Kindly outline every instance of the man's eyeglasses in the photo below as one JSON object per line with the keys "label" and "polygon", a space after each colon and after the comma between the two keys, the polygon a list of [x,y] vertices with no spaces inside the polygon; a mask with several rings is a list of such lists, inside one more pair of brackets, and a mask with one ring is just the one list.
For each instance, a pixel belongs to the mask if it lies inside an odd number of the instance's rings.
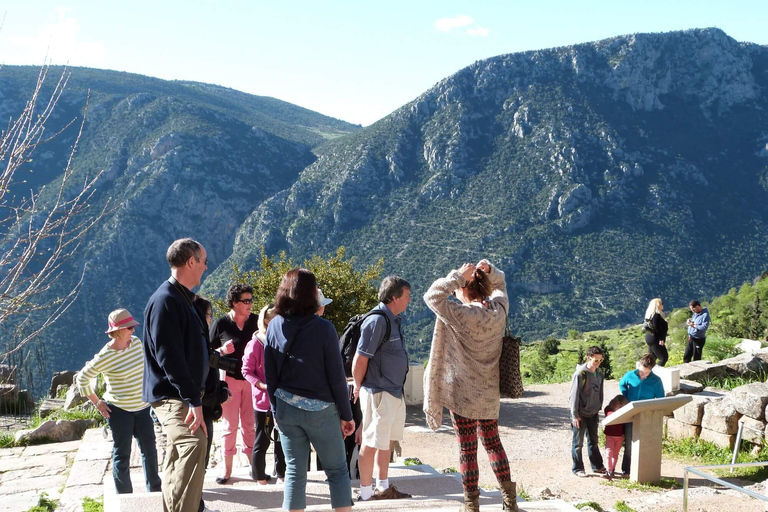
{"label": "man's eyeglasses", "polygon": [[253,299],[251,298],[247,298],[249,299],[245,299],[234,301],[237,302],[238,302],[246,304],[251,304],[253,303]]}

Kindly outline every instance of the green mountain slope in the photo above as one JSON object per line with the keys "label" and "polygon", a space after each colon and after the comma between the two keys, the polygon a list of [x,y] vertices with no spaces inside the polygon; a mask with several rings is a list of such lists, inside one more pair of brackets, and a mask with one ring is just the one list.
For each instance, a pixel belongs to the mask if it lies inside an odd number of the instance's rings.
{"label": "green mountain slope", "polygon": [[[358,127],[270,98],[263,98],[204,84],[165,81],[118,72],[72,68],[72,76],[49,127],[54,130],[81,115],[90,88],[89,110],[80,146],[73,162],[74,184],[104,169],[91,203],[95,210],[109,202],[111,211],[89,235],[50,295],[60,295],[84,276],[80,296],[64,317],[41,337],[52,370],[77,369],[105,343],[104,328],[109,311],[124,306],[139,318],[151,293],[169,274],[164,252],[173,239],[191,235],[205,244],[212,269],[230,255],[237,229],[260,202],[293,184],[300,171],[317,159],[312,149],[330,138],[356,131]],[[40,147],[33,161],[21,173],[27,182],[17,184],[18,190],[57,183],[77,133],[77,125]],[[17,115],[29,95],[39,70],[29,67],[4,67],[0,72],[0,114]],[[50,89],[60,70],[51,69],[46,90]],[[41,204],[45,204],[54,186],[41,194]]]}
{"label": "green mountain slope", "polygon": [[764,199],[768,181],[768,48],[735,41],[716,28],[660,34],[640,34],[562,48],[500,56],[477,62],[444,80],[412,102],[372,126],[318,148],[318,160],[304,170],[294,184],[263,202],[240,228],[232,255],[212,276],[206,289],[218,292],[232,262],[251,269],[262,244],[271,253],[284,249],[297,259],[343,245],[364,264],[383,256],[387,272],[403,274],[415,287],[407,325],[413,359],[428,354],[433,319],[419,298],[432,280],[465,262],[488,256],[505,270],[511,298],[511,320],[515,330],[528,338],[613,326],[634,321],[654,295],[676,303],[717,294],[763,270],[768,212]]}

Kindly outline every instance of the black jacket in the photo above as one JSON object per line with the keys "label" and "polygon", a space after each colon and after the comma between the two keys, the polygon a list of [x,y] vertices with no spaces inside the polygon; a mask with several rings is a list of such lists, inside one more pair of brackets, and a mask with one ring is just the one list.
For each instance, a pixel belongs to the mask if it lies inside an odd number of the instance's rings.
{"label": "black jacket", "polygon": [[164,282],[151,297],[145,309],[144,318],[144,339],[145,361],[142,400],[149,403],[169,398],[179,398],[189,403],[193,407],[201,406],[201,397],[209,370],[209,362],[207,342],[207,327],[204,319],[200,317],[192,302],[194,294],[176,281],[169,280]]}
{"label": "black jacket", "polygon": [[655,313],[651,320],[651,324],[653,328],[653,332],[646,332],[646,344],[658,344],[659,341],[666,341],[668,330],[668,322],[659,315],[661,314]]}

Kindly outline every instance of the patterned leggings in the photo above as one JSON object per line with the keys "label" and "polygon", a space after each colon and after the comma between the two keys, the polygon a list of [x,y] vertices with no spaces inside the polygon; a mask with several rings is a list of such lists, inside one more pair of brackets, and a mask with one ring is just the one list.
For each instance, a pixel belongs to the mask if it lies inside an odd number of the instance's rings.
{"label": "patterned leggings", "polygon": [[478,491],[479,470],[477,461],[478,435],[487,453],[492,469],[499,483],[511,481],[511,476],[509,463],[498,433],[498,420],[475,420],[462,417],[451,411],[452,424],[457,436],[460,447],[460,469],[462,477],[462,483],[466,492]]}

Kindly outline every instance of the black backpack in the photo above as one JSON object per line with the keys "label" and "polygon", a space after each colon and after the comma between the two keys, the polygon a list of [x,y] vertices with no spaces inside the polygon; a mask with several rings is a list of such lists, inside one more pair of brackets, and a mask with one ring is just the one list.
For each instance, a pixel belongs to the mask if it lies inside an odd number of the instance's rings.
{"label": "black backpack", "polygon": [[390,322],[386,312],[379,309],[375,309],[364,314],[356,315],[351,317],[340,338],[341,353],[344,364],[345,373],[347,377],[352,377],[352,363],[356,353],[361,333],[361,326],[364,320],[372,315],[379,315],[384,317],[386,322],[386,329],[383,342],[388,340],[390,336],[391,330]]}

